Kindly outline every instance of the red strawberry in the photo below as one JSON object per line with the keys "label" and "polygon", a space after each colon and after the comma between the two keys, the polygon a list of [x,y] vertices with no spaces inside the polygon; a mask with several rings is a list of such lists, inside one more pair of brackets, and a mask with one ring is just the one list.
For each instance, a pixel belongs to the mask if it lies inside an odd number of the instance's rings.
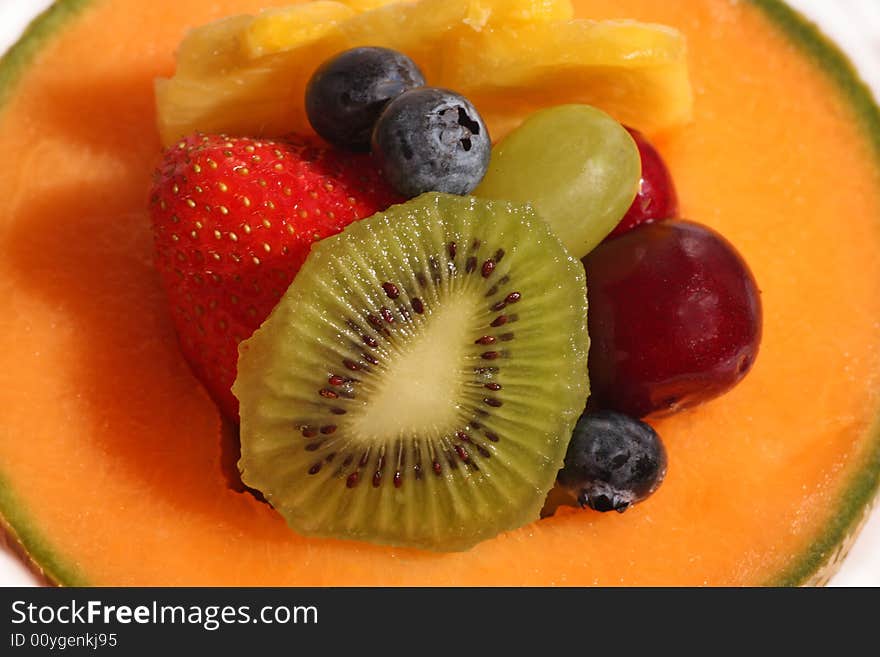
{"label": "red strawberry", "polygon": [[371,215],[399,201],[368,155],[339,152],[314,140],[298,137],[269,141],[196,134],[167,150],[154,176],[151,194],[151,209],[156,248],[156,263],[165,287],[182,350],[191,367],[229,418],[238,420],[238,402],[230,390],[236,375],[239,342],[249,337],[274,308],[304,262],[314,242],[341,231],[349,223]]}

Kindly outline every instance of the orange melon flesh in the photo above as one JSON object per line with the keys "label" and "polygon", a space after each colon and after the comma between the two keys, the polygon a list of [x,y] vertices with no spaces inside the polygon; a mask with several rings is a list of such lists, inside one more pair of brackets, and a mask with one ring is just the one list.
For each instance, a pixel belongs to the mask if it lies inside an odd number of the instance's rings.
{"label": "orange melon flesh", "polygon": [[576,3],[579,17],[636,19],[670,24],[687,33],[696,101],[694,125],[657,140],[675,175],[685,216],[715,226],[737,246],[751,265],[763,292],[765,335],[757,365],[743,384],[718,401],[657,423],[670,451],[668,480],[654,497],[623,515],[568,510],[460,553],[438,554],[297,536],[270,507],[229,488],[223,470],[222,421],[179,355],[151,259],[146,193],[159,146],[154,126],[152,79],[172,72],[174,50],[188,26],[288,0],[116,0],[112,2],[69,0],[57,12],[82,8],[64,19],[14,83],[0,118],[0,254],[0,508],[12,532],[52,579],[68,584],[159,585],[730,585],[795,582],[810,579],[851,533],[878,483],[880,379],[880,152],[864,121],[877,118],[858,89],[843,89],[833,52],[817,45],[811,58],[759,5],[716,0],[659,3],[654,0],[582,0]]}

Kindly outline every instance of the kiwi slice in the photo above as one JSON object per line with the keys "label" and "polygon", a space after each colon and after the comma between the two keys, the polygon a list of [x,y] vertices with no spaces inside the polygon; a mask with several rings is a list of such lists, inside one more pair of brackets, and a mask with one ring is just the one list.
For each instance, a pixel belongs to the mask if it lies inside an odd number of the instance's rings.
{"label": "kiwi slice", "polygon": [[588,397],[586,289],[583,269],[529,207],[439,194],[427,194],[348,227],[343,233],[318,243],[278,306],[255,334],[241,345],[238,376],[233,389],[240,401],[243,481],[260,491],[298,533],[436,550],[459,550],[538,518],[546,495],[560,469],[571,433]]}

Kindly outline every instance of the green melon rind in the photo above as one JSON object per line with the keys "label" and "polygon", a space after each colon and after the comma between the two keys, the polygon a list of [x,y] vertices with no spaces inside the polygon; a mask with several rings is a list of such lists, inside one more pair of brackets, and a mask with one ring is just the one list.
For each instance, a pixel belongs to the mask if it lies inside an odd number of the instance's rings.
{"label": "green melon rind", "polygon": [[[56,550],[30,518],[27,508],[13,491],[5,476],[0,471],[0,532],[5,532],[11,547],[20,547],[23,556],[37,573],[52,583],[68,586],[87,586],[88,582],[79,569],[62,556],[63,552]],[[31,22],[21,37],[0,59],[0,112],[6,106],[13,94],[15,87],[48,38],[86,7],[102,0],[59,0]]]}
{"label": "green melon rind", "polygon": [[23,75],[27,66],[31,63],[48,37],[52,36],[56,30],[86,7],[100,0],[58,0],[29,24],[22,36],[0,59],[0,108],[6,105],[14,91],[15,85]]}
{"label": "green melon rind", "polygon": [[20,555],[28,561],[33,570],[52,583],[68,586],[88,586],[89,584],[78,568],[69,563],[58,551],[52,549],[52,545],[34,525],[30,520],[27,507],[18,498],[5,478],[0,473],[0,543],[2,543],[4,532],[12,549],[18,547]]}
{"label": "green melon rind", "polygon": [[[775,586],[787,586],[825,583],[837,569],[866,519],[880,488],[880,417],[869,432],[861,464],[854,466],[856,473],[841,490],[836,514],[805,551],[780,573],[766,583]],[[860,77],[846,55],[814,25],[781,0],[749,0],[807,56],[826,73],[850,105],[875,153],[880,167],[880,112],[872,93]],[[0,529],[5,529],[11,538],[22,546],[32,564],[53,583],[72,586],[88,585],[87,580],[59,554],[30,520],[25,507],[19,502],[5,478],[0,475]],[[57,30],[86,7],[102,0],[58,0],[55,4],[34,20],[17,43],[0,60],[0,110],[10,99],[18,82],[45,42]]]}
{"label": "green melon rind", "polygon": [[[839,494],[834,516],[828,522],[823,530],[802,554],[780,573],[767,583],[773,586],[789,586],[811,584],[824,584],[836,571],[868,516],[880,490],[880,418],[876,418],[873,426],[869,430],[861,461],[855,473]],[[849,102],[880,163],[880,109],[871,91],[863,81],[846,55],[811,22],[780,0],[750,0],[820,68],[827,74]]]}

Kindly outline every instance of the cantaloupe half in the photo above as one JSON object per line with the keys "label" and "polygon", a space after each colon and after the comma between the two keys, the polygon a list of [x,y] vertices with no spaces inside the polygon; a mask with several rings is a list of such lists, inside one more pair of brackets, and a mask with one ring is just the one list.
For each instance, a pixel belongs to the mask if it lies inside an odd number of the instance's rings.
{"label": "cantaloupe half", "polygon": [[217,412],[180,357],[151,259],[151,239],[146,208],[148,181],[159,147],[154,125],[152,80],[172,72],[174,48],[190,25],[288,0],[62,0],[36,23],[0,66],[0,201],[0,508],[7,530],[50,580],[64,584],[213,585],[732,585],[820,583],[832,572],[870,506],[880,471],[880,112],[838,51],[778,1],[682,0],[581,0],[575,4],[581,17],[630,18],[674,25],[688,36],[696,101],[693,125],[656,138],[674,173],[685,216],[715,226],[737,246],[751,265],[763,291],[765,330],[761,354],[750,377],[726,397],[656,424],[669,449],[669,477],[656,496],[621,516],[569,509],[460,553],[438,554],[297,536],[270,507],[228,486],[223,428]]}

